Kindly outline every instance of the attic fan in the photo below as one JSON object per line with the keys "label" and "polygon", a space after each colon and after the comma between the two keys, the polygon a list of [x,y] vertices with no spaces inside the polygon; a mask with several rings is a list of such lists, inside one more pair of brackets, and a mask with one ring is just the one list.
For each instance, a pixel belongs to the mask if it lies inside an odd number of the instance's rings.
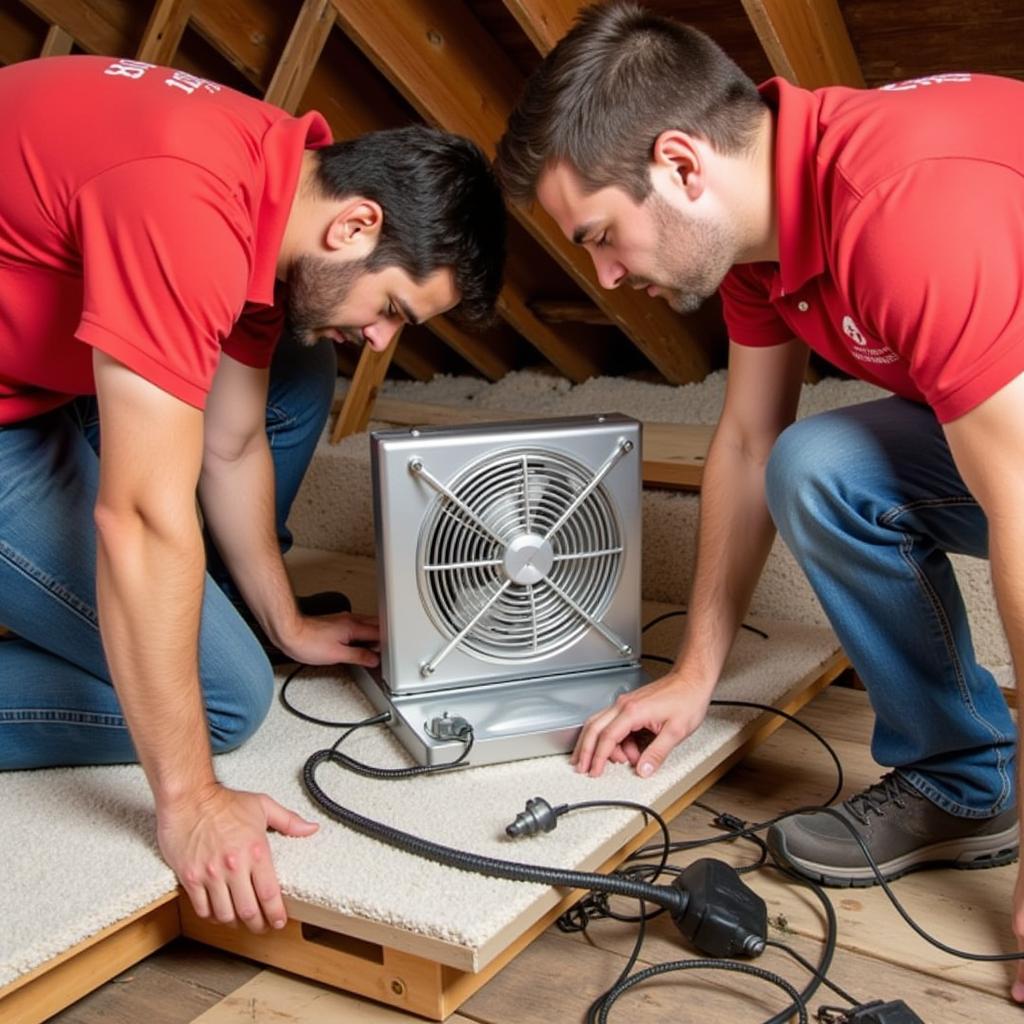
{"label": "attic fan", "polygon": [[456,735],[463,721],[473,725],[473,764],[491,763],[571,750],[578,728],[589,715],[645,680],[639,661],[641,490],[640,423],[618,414],[458,427],[384,430],[370,435],[382,637],[380,670],[357,673],[362,688],[377,709],[392,712],[391,726],[419,764],[438,764],[454,759],[463,747]]}

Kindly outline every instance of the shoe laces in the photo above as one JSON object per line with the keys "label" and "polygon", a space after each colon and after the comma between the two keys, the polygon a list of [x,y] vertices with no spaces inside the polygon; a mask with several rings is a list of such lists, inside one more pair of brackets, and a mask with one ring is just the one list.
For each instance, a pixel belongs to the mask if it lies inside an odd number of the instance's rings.
{"label": "shoe laces", "polygon": [[843,803],[844,808],[863,825],[868,825],[868,814],[873,813],[879,817],[883,816],[887,807],[893,805],[901,809],[906,809],[906,796],[918,798],[918,794],[894,772],[885,774],[880,781],[870,786],[863,792],[852,797]]}

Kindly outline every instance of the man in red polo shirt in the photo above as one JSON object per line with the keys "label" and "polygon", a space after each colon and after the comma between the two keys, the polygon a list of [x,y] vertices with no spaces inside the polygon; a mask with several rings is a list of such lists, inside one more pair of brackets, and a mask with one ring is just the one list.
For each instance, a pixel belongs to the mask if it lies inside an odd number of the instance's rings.
{"label": "man in red polo shirt", "polygon": [[[929,864],[984,867],[1013,862],[1018,852],[1016,729],[993,677],[975,659],[965,612],[946,552],[988,555],[1015,664],[1024,665],[1024,159],[1024,83],[970,74],[943,74],[869,91],[837,88],[808,92],[775,78],[758,89],[705,35],[627,3],[589,9],[533,75],[499,145],[498,176],[517,202],[536,196],[566,234],[589,251],[604,287],[643,287],[681,311],[693,310],[720,286],[730,341],[727,396],[705,469],[695,577],[683,645],[669,674],[591,718],[572,755],[578,771],[599,776],[608,761],[631,764],[647,776],[701,723],[777,527],[805,571],[870,696],[877,717],[871,752],[891,773],[840,807],[888,879]],[[791,817],[768,832],[775,859],[805,875],[833,885],[871,885],[877,880],[844,822],[820,813]],[[894,392],[894,397],[792,423],[810,349],[852,374]],[[1024,941],[1024,885],[1018,886],[1013,929]],[[1012,991],[1024,1001],[1024,971]]]}
{"label": "man in red polo shirt", "polygon": [[160,847],[200,914],[261,929],[283,926],[286,917],[266,840],[266,829],[307,836],[316,826],[262,795],[219,786],[210,754],[237,746],[260,725],[274,691],[271,666],[253,630],[283,656],[299,662],[376,664],[377,622],[295,599],[282,562],[287,514],[329,411],[337,366],[329,338],[385,349],[402,322],[418,322],[455,307],[470,321],[490,314],[500,285],[505,209],[485,156],[469,141],[417,126],[332,144],[325,120],[314,112],[300,118],[193,75],[132,60],[68,56],[0,69],[0,443],[0,620],[14,632],[0,643],[0,769],[141,761],[154,794]]}

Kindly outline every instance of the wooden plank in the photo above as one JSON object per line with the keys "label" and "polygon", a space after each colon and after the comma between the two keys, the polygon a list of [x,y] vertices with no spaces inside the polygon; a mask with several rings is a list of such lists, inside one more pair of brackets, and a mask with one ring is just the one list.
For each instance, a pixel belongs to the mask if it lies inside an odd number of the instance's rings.
{"label": "wooden plank", "polygon": [[136,54],[136,59],[162,65],[171,64],[187,25],[194,6],[194,0],[157,0]]}
{"label": "wooden plank", "polygon": [[329,0],[305,0],[265,95],[265,99],[292,113],[296,111],[307,89],[335,21],[334,12]]}
{"label": "wooden plank", "polygon": [[45,43],[46,25],[31,11],[13,0],[0,1],[0,65],[8,65],[37,56]]}
{"label": "wooden plank", "polygon": [[[441,5],[425,0],[396,0],[383,6],[375,0],[333,0],[342,27],[426,120],[474,139],[491,156],[523,84],[522,75],[464,6],[455,0]],[[564,237],[554,222],[541,209],[515,205],[511,211],[621,330],[631,339],[670,382],[679,383],[702,379],[711,367],[705,339],[693,332],[691,321],[679,317],[663,303],[633,289],[603,290],[597,282],[589,257]]]}
{"label": "wooden plank", "polygon": [[0,1024],[38,1024],[175,938],[181,931],[178,910],[178,891],[174,890],[122,921],[116,923],[0,989]]}
{"label": "wooden plank", "polygon": [[611,323],[606,314],[591,303],[559,300],[538,300],[529,303],[530,309],[541,320],[546,323],[559,323],[568,322],[607,326]]}
{"label": "wooden plank", "polygon": [[437,1020],[444,1019],[441,965],[435,961],[306,923],[292,916],[283,929],[261,935],[198,918],[189,904],[182,900],[181,913],[183,934],[194,939],[405,1010]]}
{"label": "wooden plank", "polygon": [[864,79],[845,25],[837,0],[804,0],[800,3],[793,3],[788,0],[742,0],[743,6],[776,73],[795,84],[811,89],[832,85],[844,85],[857,88],[864,88]]}
{"label": "wooden plank", "polygon": [[39,56],[44,57],[69,55],[73,49],[74,43],[73,37],[57,25],[51,25],[48,32]]}
{"label": "wooden plank", "polygon": [[[347,993],[330,991],[299,978],[268,970],[262,972],[194,1020],[191,1024],[251,1024],[255,1021],[277,1021],[282,1024],[409,1024],[410,1018],[405,1012],[369,1002]],[[470,1019],[457,1014],[448,1018],[448,1024],[475,1024]]]}
{"label": "wooden plank", "polygon": [[[648,422],[643,426],[643,453],[642,476],[645,487],[699,491],[708,447],[715,428],[709,425]],[[418,426],[511,421],[533,418],[530,414],[504,412],[490,409],[447,406],[382,397],[376,399],[372,418],[398,425]]]}
{"label": "wooden plank", "polygon": [[497,381],[516,368],[512,353],[504,351],[499,338],[470,333],[449,317],[438,315],[425,322],[425,326],[434,334],[446,343],[489,381]]}
{"label": "wooden plank", "polygon": [[47,22],[58,26],[74,38],[78,45],[89,53],[125,56],[135,51],[137,42],[141,37],[146,21],[148,8],[135,5],[100,3],[93,0],[22,0],[27,7]]}
{"label": "wooden plank", "polygon": [[509,278],[498,299],[497,308],[501,317],[531,343],[564,376],[575,383],[580,383],[594,376],[600,375],[601,367],[592,355],[558,333],[536,315],[530,307],[520,286]]}
{"label": "wooden plank", "polygon": [[331,433],[331,443],[337,444],[344,436],[365,430],[380,387],[400,339],[401,328],[383,353],[378,352],[367,346],[363,348],[358,367]]}
{"label": "wooden plank", "polygon": [[505,6],[513,16],[541,54],[547,54],[570,29],[579,11],[588,5],[588,0],[504,0]]}

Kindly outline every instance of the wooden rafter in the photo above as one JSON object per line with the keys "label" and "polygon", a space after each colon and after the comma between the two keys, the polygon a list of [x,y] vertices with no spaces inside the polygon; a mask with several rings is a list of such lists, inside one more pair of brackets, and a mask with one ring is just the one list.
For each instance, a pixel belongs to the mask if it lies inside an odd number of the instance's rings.
{"label": "wooden rafter", "polygon": [[265,99],[292,113],[298,109],[335,21],[334,12],[329,0],[305,0],[265,95]]}
{"label": "wooden rafter", "polygon": [[331,443],[337,443],[345,436],[365,430],[380,386],[384,379],[400,340],[400,329],[384,352],[377,352],[368,347],[364,348],[345,400],[331,432]]}
{"label": "wooden rafter", "polygon": [[[424,0],[393,0],[385,5],[373,0],[333,0],[342,26],[384,74],[428,121],[468,136],[491,154],[522,86],[522,75],[464,5],[454,0],[443,5]],[[691,326],[663,304],[632,290],[605,291],[598,285],[586,255],[566,240],[552,220],[539,209],[516,208],[513,212],[530,233],[555,257],[584,291],[643,352],[668,380],[678,383],[702,378],[711,366],[704,339],[693,333]]]}
{"label": "wooden rafter", "polygon": [[74,45],[74,40],[72,36],[57,25],[51,25],[48,31],[42,48],[39,57],[61,56],[70,54]]}
{"label": "wooden rafter", "polygon": [[22,0],[27,7],[48,23],[58,26],[69,35],[87,52],[106,55],[127,56],[136,49],[136,42],[141,36],[141,27],[136,27],[145,20],[145,11],[125,5],[106,6],[101,10],[89,3],[72,0]]}
{"label": "wooden rafter", "polygon": [[837,0],[803,0],[799,4],[787,0],[742,0],[743,6],[776,73],[794,83],[810,89],[831,85],[844,85],[857,88],[864,88],[864,79],[844,22]]}
{"label": "wooden rafter", "polygon": [[194,0],[157,0],[152,12],[136,55],[137,59],[156,64],[168,64],[172,62],[186,28],[194,6]]}

